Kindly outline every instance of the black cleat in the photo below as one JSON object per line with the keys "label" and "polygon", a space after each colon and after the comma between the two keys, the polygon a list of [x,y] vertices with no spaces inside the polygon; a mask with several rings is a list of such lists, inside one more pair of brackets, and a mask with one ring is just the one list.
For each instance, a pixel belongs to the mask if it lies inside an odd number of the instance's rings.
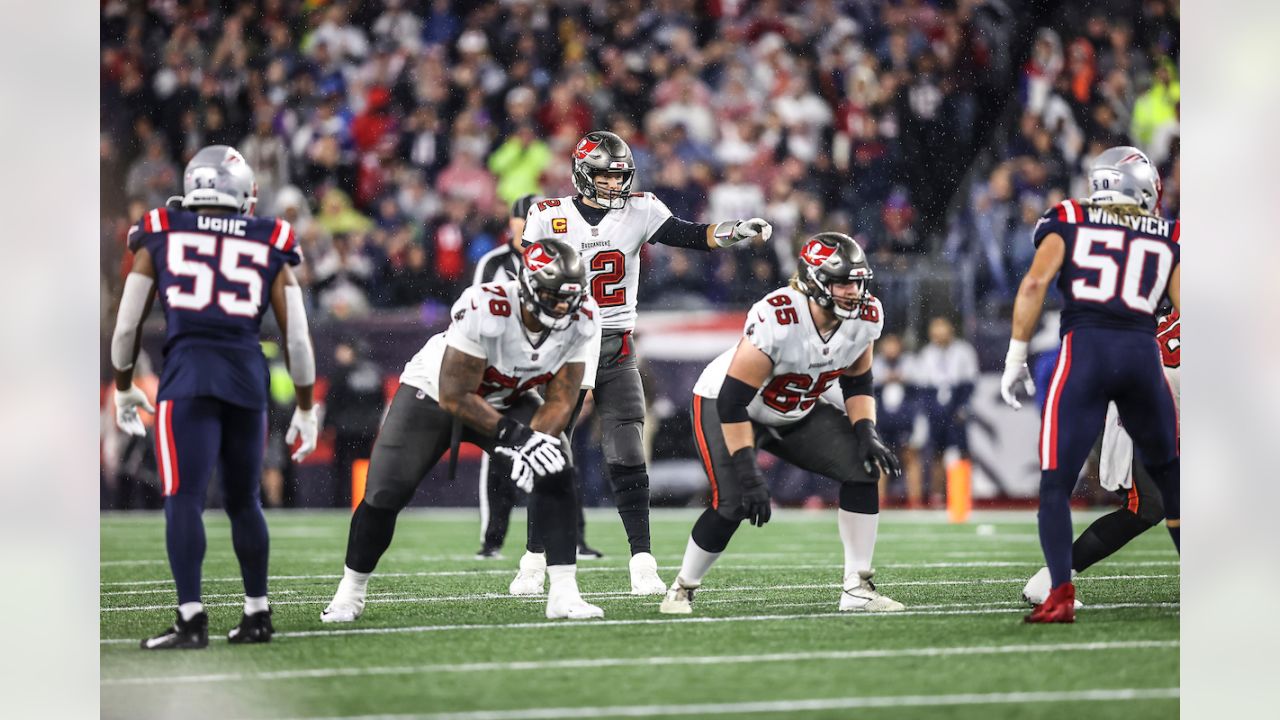
{"label": "black cleat", "polygon": [[476,553],[475,558],[479,560],[501,559],[502,557],[499,547],[484,546]]}
{"label": "black cleat", "polygon": [[591,560],[604,558],[603,553],[589,546],[584,541],[578,545],[577,552],[577,560]]}
{"label": "black cleat", "polygon": [[150,638],[142,640],[140,644],[141,649],[148,650],[173,649],[200,649],[208,646],[208,618],[204,612],[200,612],[189,620],[184,621],[179,613],[173,626]]}
{"label": "black cleat", "polygon": [[239,625],[229,631],[227,638],[229,643],[238,644],[265,643],[270,642],[274,631],[271,619],[272,610],[268,610],[248,615],[243,615]]}

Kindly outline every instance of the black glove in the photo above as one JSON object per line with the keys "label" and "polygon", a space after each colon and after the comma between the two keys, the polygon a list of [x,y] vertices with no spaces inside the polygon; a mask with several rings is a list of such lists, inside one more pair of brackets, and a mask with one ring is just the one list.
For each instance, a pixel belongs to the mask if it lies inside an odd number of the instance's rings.
{"label": "black glove", "polygon": [[856,451],[858,456],[863,462],[864,468],[869,475],[877,479],[881,471],[895,477],[901,475],[901,470],[897,457],[883,442],[878,433],[872,420],[868,419],[863,419],[856,422],[853,427],[857,444]]}
{"label": "black glove", "polygon": [[761,526],[768,522],[771,516],[771,506],[769,489],[756,463],[754,448],[747,447],[739,450],[731,456],[731,466],[735,477],[742,487],[741,503],[746,516],[752,525]]}
{"label": "black glove", "polygon": [[498,445],[514,449],[521,449],[532,436],[533,431],[526,425],[508,416],[503,416],[498,423],[495,438]]}

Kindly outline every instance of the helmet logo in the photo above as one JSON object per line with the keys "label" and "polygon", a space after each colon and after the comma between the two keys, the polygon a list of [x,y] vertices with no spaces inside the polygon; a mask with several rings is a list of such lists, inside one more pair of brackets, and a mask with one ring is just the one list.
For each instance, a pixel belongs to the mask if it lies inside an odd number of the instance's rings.
{"label": "helmet logo", "polygon": [[554,260],[541,244],[534,244],[529,248],[524,257],[525,265],[530,272],[536,272],[547,266]]}
{"label": "helmet logo", "polygon": [[574,152],[574,157],[579,160],[583,159],[600,145],[602,141],[601,139],[593,140],[588,136],[581,139]]}
{"label": "helmet logo", "polygon": [[827,245],[815,239],[809,242],[801,252],[801,258],[808,264],[815,267],[823,264],[836,251],[836,247]]}
{"label": "helmet logo", "polygon": [[1129,162],[1144,161],[1146,160],[1145,156],[1140,153],[1133,153],[1121,160],[1119,164],[1127,163]]}

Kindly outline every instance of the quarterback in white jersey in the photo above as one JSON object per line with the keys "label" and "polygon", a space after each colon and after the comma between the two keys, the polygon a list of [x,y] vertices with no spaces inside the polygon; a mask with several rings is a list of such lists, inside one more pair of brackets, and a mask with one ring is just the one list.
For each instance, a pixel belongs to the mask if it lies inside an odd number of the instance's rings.
{"label": "quarterback in white jersey", "polygon": [[[759,236],[767,241],[773,228],[761,218],[706,224],[675,218],[665,204],[651,193],[631,191],[637,170],[628,145],[613,132],[594,131],[581,138],[572,155],[575,196],[543,199],[530,208],[524,231],[525,242],[545,237],[561,239],[580,253],[587,268],[590,293],[600,308],[603,329],[599,344],[594,349],[597,362],[588,362],[583,386],[592,390],[601,425],[605,462],[613,497],[629,540],[632,594],[662,594],[667,587],[657,574],[657,563],[651,552],[649,524],[649,483],[643,444],[645,403],[631,335],[635,325],[641,249],[646,242],[704,251],[727,247]],[[509,588],[514,595],[541,593],[543,578],[542,549],[536,538],[531,536],[518,573]]]}
{"label": "quarterback in white jersey", "polygon": [[[331,603],[322,613],[323,622],[352,622],[362,614],[370,575],[391,541],[398,513],[410,502],[423,478],[450,448],[463,440],[490,452],[518,486],[531,493],[530,511],[543,533],[551,582],[545,617],[578,619],[602,617],[603,611],[581,598],[575,581],[576,513],[565,431],[584,373],[585,348],[598,333],[598,310],[587,295],[585,265],[572,247],[556,239],[544,239],[526,248],[518,280],[470,287],[453,307],[452,323],[446,332],[434,336],[407,365],[372,452],[364,497],[352,517],[343,578]],[[533,390],[546,385],[544,402]]]}
{"label": "quarterback in white jersey", "polygon": [[[873,275],[862,249],[847,235],[826,231],[808,239],[800,254],[799,270],[790,287],[774,291],[751,307],[740,342],[710,363],[695,385],[693,407],[694,438],[711,485],[712,501],[692,529],[680,571],[660,607],[661,613],[690,614],[694,592],[744,519],[762,527],[771,517],[770,493],[755,460],[757,446],[801,468],[840,482],[838,526],[845,554],[841,611],[899,611],[904,606],[875,590],[871,563],[878,525],[880,472],[899,474],[897,459],[876,433],[872,374],[873,346],[883,327],[883,308],[867,289]],[[843,401],[829,399],[828,390],[838,383]]]}

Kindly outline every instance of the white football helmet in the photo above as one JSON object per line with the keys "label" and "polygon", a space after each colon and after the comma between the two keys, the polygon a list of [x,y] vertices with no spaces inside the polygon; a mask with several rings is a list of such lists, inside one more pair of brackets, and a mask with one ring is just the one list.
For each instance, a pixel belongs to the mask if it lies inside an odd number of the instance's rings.
{"label": "white football helmet", "polygon": [[195,154],[187,165],[183,177],[184,193],[181,205],[186,209],[205,207],[219,207],[231,209],[243,215],[253,215],[257,201],[257,187],[254,172],[239,152],[233,147],[222,145],[206,146]]}
{"label": "white football helmet", "polygon": [[1145,211],[1154,212],[1158,206],[1162,189],[1158,172],[1145,153],[1133,146],[1116,146],[1103,151],[1094,161],[1089,173],[1091,201],[1098,204],[1135,204]]}

